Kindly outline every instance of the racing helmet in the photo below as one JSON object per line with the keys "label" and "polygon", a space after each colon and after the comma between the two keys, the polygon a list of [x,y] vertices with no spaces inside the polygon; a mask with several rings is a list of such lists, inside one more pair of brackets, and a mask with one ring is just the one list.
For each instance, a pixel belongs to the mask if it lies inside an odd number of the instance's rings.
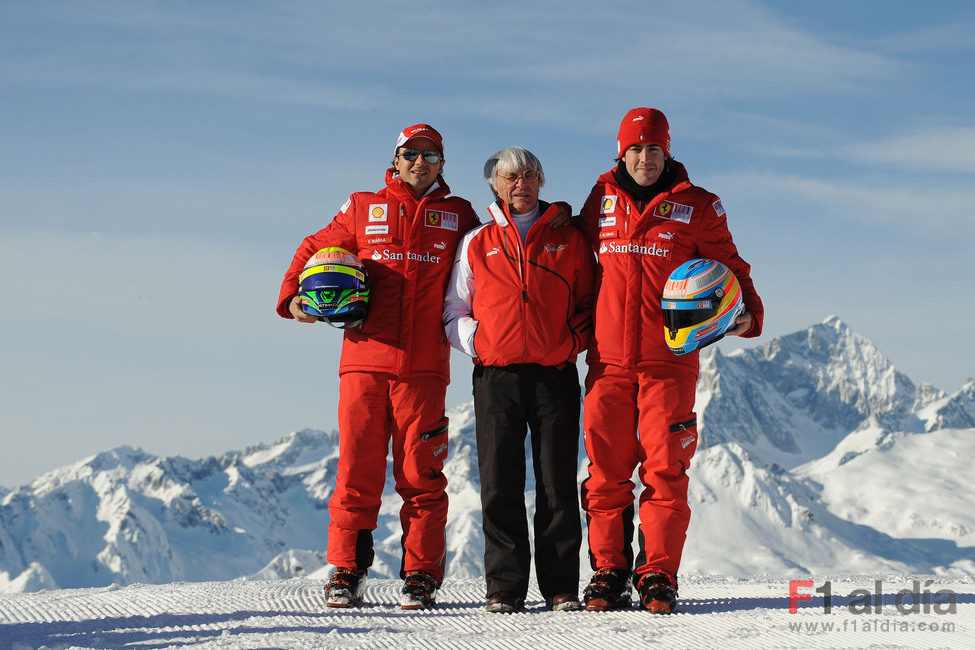
{"label": "racing helmet", "polygon": [[735,276],[724,264],[710,259],[693,259],[682,264],[671,273],[665,285],[661,302],[666,343],[676,355],[683,355],[702,348],[721,339],[725,333],[735,325],[735,320],[744,310],[741,288]]}
{"label": "racing helmet", "polygon": [[368,275],[364,266],[356,255],[340,247],[328,247],[319,250],[308,260],[299,276],[299,293],[301,309],[306,313],[313,315],[335,327],[343,329],[355,327],[364,321],[369,311]]}

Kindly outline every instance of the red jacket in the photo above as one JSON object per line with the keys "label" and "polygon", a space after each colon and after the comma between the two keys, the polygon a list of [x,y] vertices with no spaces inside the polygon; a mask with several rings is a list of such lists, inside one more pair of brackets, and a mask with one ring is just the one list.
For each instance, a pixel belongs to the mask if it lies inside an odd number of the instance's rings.
{"label": "red jacket", "polygon": [[288,303],[298,292],[298,277],[306,261],[320,248],[332,246],[343,247],[359,256],[369,273],[370,312],[363,325],[345,331],[339,372],[362,371],[389,373],[401,377],[431,373],[449,379],[449,346],[441,324],[444,291],[449,277],[457,245],[464,234],[479,223],[471,204],[466,199],[448,196],[449,188],[440,177],[422,198],[417,199],[409,186],[390,168],[386,175],[386,187],[376,192],[355,192],[328,226],[302,241],[282,282],[276,311],[283,317],[291,319]]}
{"label": "red jacket", "polygon": [[592,330],[592,303],[594,284],[594,261],[591,249],[579,231],[569,226],[554,228],[547,222],[559,208],[540,201],[539,209],[542,214],[529,230],[523,243],[506,205],[497,202],[488,208],[494,220],[467,234],[460,246],[444,304],[444,325],[452,344],[485,365],[505,365],[527,363],[554,366],[575,361],[577,354],[588,346]]}
{"label": "red jacket", "polygon": [[727,226],[725,213],[717,196],[690,183],[684,165],[672,160],[676,178],[671,189],[658,195],[640,211],[635,200],[618,185],[612,169],[599,177],[580,213],[580,226],[597,254],[600,278],[595,310],[595,334],[586,360],[630,368],[663,363],[698,369],[698,351],[678,357],[672,353],[664,339],[661,303],[662,291],[669,274],[683,262],[696,258],[715,259],[729,267],[741,285],[746,309],[753,316],[753,326],[744,336],[753,338],[761,333],[764,309],[750,277],[750,266],[739,255]]}

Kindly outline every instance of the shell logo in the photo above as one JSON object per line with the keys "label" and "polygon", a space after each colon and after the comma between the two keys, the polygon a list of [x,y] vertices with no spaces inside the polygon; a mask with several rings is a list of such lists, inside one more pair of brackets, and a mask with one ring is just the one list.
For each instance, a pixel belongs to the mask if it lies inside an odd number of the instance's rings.
{"label": "shell logo", "polygon": [[377,218],[383,216],[384,212],[385,212],[383,208],[378,206],[377,206],[372,209],[371,214],[372,216]]}
{"label": "shell logo", "polygon": [[603,202],[603,208],[606,212],[607,211],[611,210],[613,207],[613,202],[610,198],[605,198]]}

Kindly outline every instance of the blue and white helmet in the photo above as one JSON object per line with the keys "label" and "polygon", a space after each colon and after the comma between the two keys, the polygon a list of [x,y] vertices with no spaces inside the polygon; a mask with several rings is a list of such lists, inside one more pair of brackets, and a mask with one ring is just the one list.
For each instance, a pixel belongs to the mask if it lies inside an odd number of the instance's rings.
{"label": "blue and white helmet", "polygon": [[667,344],[676,355],[683,355],[702,348],[721,339],[726,332],[734,327],[737,316],[744,312],[744,305],[740,286],[735,276],[724,264],[710,259],[693,259],[681,265],[671,273],[665,285],[661,302],[663,312],[664,334]]}

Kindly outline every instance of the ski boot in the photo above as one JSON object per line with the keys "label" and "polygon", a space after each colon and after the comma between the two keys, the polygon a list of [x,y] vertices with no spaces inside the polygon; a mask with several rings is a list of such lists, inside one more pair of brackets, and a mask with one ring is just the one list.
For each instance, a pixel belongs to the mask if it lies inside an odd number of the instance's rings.
{"label": "ski boot", "polygon": [[361,600],[365,590],[366,572],[357,570],[338,567],[332,574],[324,589],[327,606],[332,607],[348,608],[357,605]]}
{"label": "ski boot", "polygon": [[628,608],[630,604],[631,592],[630,571],[622,569],[600,569],[595,572],[584,592],[583,597],[586,611],[604,611]]}
{"label": "ski boot", "polygon": [[641,608],[655,614],[670,614],[676,610],[678,593],[676,579],[664,573],[654,572],[640,576],[636,586],[639,594]]}
{"label": "ski boot", "polygon": [[433,576],[423,571],[411,571],[406,574],[401,592],[401,608],[405,610],[426,609],[435,606],[435,600],[438,589],[438,583]]}

